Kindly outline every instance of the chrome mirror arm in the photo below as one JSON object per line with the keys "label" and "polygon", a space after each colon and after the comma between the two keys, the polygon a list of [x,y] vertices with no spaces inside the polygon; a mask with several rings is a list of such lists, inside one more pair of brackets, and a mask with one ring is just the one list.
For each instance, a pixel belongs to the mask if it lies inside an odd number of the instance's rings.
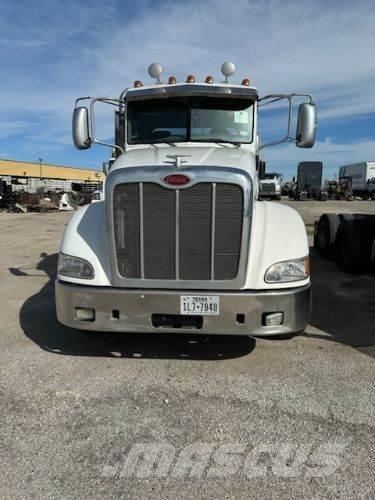
{"label": "chrome mirror arm", "polygon": [[312,97],[310,94],[305,94],[293,93],[291,94],[273,94],[267,95],[259,99],[258,102],[267,101],[262,104],[258,104],[258,107],[266,106],[267,105],[279,101],[283,99],[287,99],[289,104],[288,107],[288,115],[287,134],[282,139],[274,141],[269,142],[259,146],[258,151],[267,147],[268,147],[284,143],[285,142],[293,142],[297,138],[291,137],[290,132],[291,127],[292,109],[292,101],[294,97],[307,97],[309,100],[311,105],[315,104]]}
{"label": "chrome mirror arm", "polygon": [[86,96],[77,98],[75,102],[75,108],[77,108],[78,103],[81,101],[90,100],[89,107],[90,110],[89,115],[89,127],[90,143],[97,144],[117,149],[122,153],[124,153],[124,149],[120,146],[111,143],[107,143],[99,140],[95,137],[95,129],[94,110],[94,106],[96,102],[102,102],[110,105],[117,106],[120,108],[121,102],[119,99],[108,97],[98,97]]}

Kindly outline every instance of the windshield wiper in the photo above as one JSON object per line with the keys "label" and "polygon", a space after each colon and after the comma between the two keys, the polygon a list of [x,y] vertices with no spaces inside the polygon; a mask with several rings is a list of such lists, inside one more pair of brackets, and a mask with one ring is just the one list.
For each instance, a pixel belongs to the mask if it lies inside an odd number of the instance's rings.
{"label": "windshield wiper", "polygon": [[227,139],[216,138],[214,139],[191,139],[192,142],[198,142],[215,143],[224,147],[225,147],[225,144],[230,144],[238,148],[241,144],[240,142],[227,140]]}
{"label": "windshield wiper", "polygon": [[219,145],[230,144],[238,148],[238,146],[239,148],[241,143],[228,140],[226,140],[218,138],[219,139],[216,139],[208,142],[213,142]]}
{"label": "windshield wiper", "polygon": [[165,140],[161,141],[148,143],[152,145],[152,146],[156,146],[158,144],[166,144],[174,146],[176,146],[176,143],[174,141],[170,141]]}

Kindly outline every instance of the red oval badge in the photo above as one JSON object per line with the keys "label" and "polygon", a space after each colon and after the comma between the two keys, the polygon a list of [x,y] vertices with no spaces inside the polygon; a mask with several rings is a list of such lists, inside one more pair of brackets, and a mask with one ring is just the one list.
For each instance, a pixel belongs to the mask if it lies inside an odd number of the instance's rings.
{"label": "red oval badge", "polygon": [[187,184],[190,182],[190,178],[188,176],[181,174],[171,174],[164,177],[164,182],[165,182],[170,185],[175,186],[182,186]]}

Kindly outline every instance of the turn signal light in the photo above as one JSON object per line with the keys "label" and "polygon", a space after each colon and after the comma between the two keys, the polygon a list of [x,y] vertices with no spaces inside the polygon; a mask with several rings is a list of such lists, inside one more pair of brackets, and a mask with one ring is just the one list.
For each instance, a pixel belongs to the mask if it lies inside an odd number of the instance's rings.
{"label": "turn signal light", "polygon": [[188,83],[195,83],[195,77],[192,75],[188,75],[186,81]]}
{"label": "turn signal light", "polygon": [[246,78],[244,80],[243,78],[242,85],[249,86],[250,86],[250,80]]}
{"label": "turn signal light", "polygon": [[174,76],[170,76],[168,79],[168,84],[173,84],[177,83],[177,81],[175,77]]}
{"label": "turn signal light", "polygon": [[209,84],[213,84],[213,77],[211,76],[207,76],[205,80],[205,83]]}
{"label": "turn signal light", "polygon": [[134,83],[134,87],[139,87],[143,86],[143,83],[139,80],[135,80]]}

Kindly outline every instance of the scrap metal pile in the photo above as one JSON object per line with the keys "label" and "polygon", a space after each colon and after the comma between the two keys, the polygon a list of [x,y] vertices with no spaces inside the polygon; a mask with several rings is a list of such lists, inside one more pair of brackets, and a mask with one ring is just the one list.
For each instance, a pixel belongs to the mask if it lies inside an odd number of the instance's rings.
{"label": "scrap metal pile", "polygon": [[15,213],[36,212],[42,212],[62,210],[75,210],[80,206],[90,203],[92,199],[92,193],[100,188],[100,183],[81,184],[77,183],[72,183],[72,190],[67,193],[63,191],[42,191],[35,193],[31,193],[23,191],[12,191],[12,185],[8,184],[4,181],[0,181],[0,209]]}

